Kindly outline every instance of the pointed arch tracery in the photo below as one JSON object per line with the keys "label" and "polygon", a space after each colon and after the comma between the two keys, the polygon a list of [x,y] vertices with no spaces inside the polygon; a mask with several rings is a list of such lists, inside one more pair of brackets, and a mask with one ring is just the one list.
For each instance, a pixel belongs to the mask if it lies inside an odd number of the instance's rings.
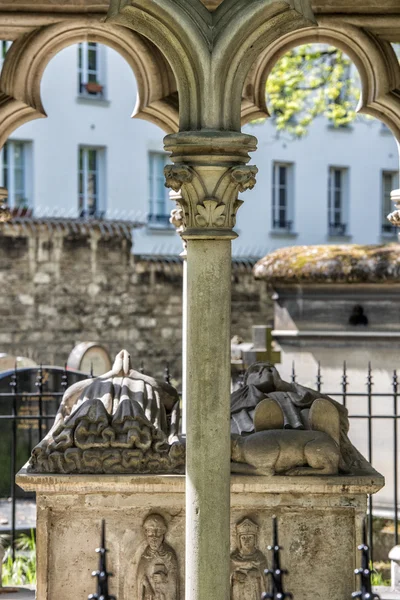
{"label": "pointed arch tracery", "polygon": [[267,100],[265,90],[268,77],[277,60],[294,47],[310,43],[325,43],[340,48],[350,57],[359,72],[361,83],[361,93],[357,111],[374,117],[385,123],[392,131],[396,138],[400,143],[400,71],[398,59],[390,43],[374,35],[370,32],[335,18],[320,16],[318,27],[291,32],[283,36],[264,50],[253,64],[247,76],[243,93],[243,103],[248,108],[242,115],[242,122],[248,122],[263,115],[268,115]]}
{"label": "pointed arch tracery", "polygon": [[132,70],[136,79],[138,92],[136,105],[132,116],[148,120],[158,125],[168,134],[177,130],[178,122],[177,95],[175,81],[170,66],[159,50],[147,39],[126,28],[87,19],[79,19],[46,26],[33,30],[21,36],[14,41],[6,55],[0,79],[0,148],[17,127],[30,120],[46,116],[41,98],[40,89],[42,76],[49,61],[60,51],[67,46],[84,41],[91,41],[107,45],[115,50],[126,59]]}

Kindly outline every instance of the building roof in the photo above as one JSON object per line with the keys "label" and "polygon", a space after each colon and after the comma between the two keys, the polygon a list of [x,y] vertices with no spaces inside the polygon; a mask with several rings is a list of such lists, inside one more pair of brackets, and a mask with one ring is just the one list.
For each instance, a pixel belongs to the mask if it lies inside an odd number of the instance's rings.
{"label": "building roof", "polygon": [[82,218],[63,218],[49,217],[37,218],[29,216],[17,216],[6,222],[0,223],[0,234],[8,235],[6,234],[17,235],[45,231],[49,233],[57,232],[58,233],[84,236],[95,230],[99,232],[100,237],[109,237],[111,236],[124,237],[131,240],[132,229],[142,228],[145,224],[134,221],[122,220],[113,220],[92,218],[88,219]]}
{"label": "building roof", "polygon": [[310,246],[296,246],[281,248],[267,255],[256,263],[253,271],[256,279],[262,279],[270,283],[289,284],[340,283],[400,283],[400,244],[393,243],[382,245],[332,245]]}

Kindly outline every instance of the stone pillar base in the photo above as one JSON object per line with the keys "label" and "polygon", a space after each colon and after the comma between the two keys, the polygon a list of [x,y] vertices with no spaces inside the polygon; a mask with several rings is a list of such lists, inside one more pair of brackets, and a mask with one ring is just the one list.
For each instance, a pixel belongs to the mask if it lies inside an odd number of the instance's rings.
{"label": "stone pillar base", "polygon": [[[30,474],[24,468],[17,474],[17,484],[26,491],[35,491],[37,495],[38,578],[37,587],[37,600],[70,600],[71,594],[76,598],[85,598],[96,589],[90,573],[97,568],[98,557],[94,549],[99,546],[101,519],[105,518],[108,568],[114,575],[110,580],[110,592],[120,600],[142,600],[138,591],[138,564],[147,545],[142,526],[144,519],[151,513],[161,514],[167,525],[165,541],[175,551],[178,563],[178,598],[184,600],[185,477],[170,475],[161,476],[131,475],[50,475]],[[295,600],[315,598],[334,600],[348,600],[356,587],[354,570],[359,563],[358,545],[361,541],[361,525],[366,512],[367,494],[377,492],[384,484],[383,477],[371,469],[370,474],[359,476],[272,477],[231,476],[231,551],[237,548],[237,525],[246,517],[258,526],[258,547],[270,563],[270,553],[266,550],[272,539],[272,515],[278,516],[280,543],[282,547],[282,567],[290,571],[284,580],[286,591],[293,592]]]}

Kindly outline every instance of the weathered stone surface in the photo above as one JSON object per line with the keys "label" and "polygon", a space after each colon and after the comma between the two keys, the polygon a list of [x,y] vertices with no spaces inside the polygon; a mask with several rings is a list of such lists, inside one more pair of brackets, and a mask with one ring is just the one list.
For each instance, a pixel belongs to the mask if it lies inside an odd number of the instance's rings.
{"label": "weathered stone surface", "polygon": [[[178,382],[181,376],[182,280],[182,262],[176,258],[174,262],[131,255],[132,240],[119,236],[104,236],[92,251],[91,246],[92,234],[73,235],[65,232],[59,253],[50,248],[39,266],[40,248],[49,243],[49,234],[28,227],[24,231],[11,224],[0,229],[0,329],[3,334],[1,352],[30,357],[39,363],[64,365],[72,349],[79,341],[93,341],[101,344],[114,356],[122,346],[128,348],[134,364],[144,363],[145,371],[162,376],[166,361],[169,361],[172,375]],[[248,336],[254,321],[265,324],[272,315],[272,304],[267,295],[265,282],[256,282],[251,272],[251,265],[244,262],[234,262],[232,268],[232,332]],[[41,283],[34,283],[39,272]],[[33,254],[28,253],[30,245],[34,249]],[[53,263],[56,269],[47,269]]]}
{"label": "weathered stone surface", "polygon": [[345,473],[370,472],[371,467],[351,443],[348,437],[349,425],[348,412],[346,408],[328,396],[299,384],[283,381],[275,367],[269,363],[257,362],[250,366],[245,375],[243,385],[231,394],[231,425],[232,441],[231,456],[232,460],[231,467],[232,472],[272,476],[276,474],[297,475],[335,475],[340,471]]}
{"label": "weathered stone surface", "polygon": [[179,397],[175,388],[165,382],[161,382],[132,369],[129,354],[123,349],[116,357],[112,369],[108,372],[94,379],[87,379],[74,384],[65,391],[53,425],[49,432],[32,451],[29,467],[31,471],[41,473],[162,473],[183,473],[185,462],[185,447],[178,437],[179,427]]}
{"label": "weathered stone surface", "polygon": [[[115,575],[110,580],[110,592],[121,598],[136,600],[137,570],[140,558],[147,544],[141,527],[148,514],[157,513],[163,517],[168,528],[164,538],[176,553],[179,569],[179,599],[184,600],[184,567],[185,477],[178,475],[157,476],[139,475],[90,475],[72,476],[28,474],[24,469],[17,475],[17,484],[27,490],[35,490],[37,494],[38,534],[38,600],[70,600],[72,567],[74,575],[74,595],[83,599],[94,590],[91,572],[98,565],[94,550],[98,545],[101,518],[105,518],[107,527],[108,567]],[[362,521],[366,510],[366,494],[376,492],[383,484],[383,478],[374,472],[367,476],[311,477],[295,478],[278,476],[273,478],[235,476],[231,478],[231,505],[230,536],[232,553],[237,547],[237,524],[247,517],[258,526],[258,549],[270,560],[267,547],[272,541],[272,517],[275,513],[278,517],[283,566],[289,570],[285,586],[299,600],[307,600],[311,597],[343,600],[350,597],[355,585],[354,569],[357,565],[356,545],[361,542]],[[322,575],[316,577],[315,564]]]}
{"label": "weathered stone surface", "polygon": [[396,244],[362,246],[358,245],[336,245],[287,247],[272,252],[259,261],[254,268],[255,278],[266,280],[269,284],[280,283],[290,284],[297,283],[386,283],[400,283],[400,246]]}

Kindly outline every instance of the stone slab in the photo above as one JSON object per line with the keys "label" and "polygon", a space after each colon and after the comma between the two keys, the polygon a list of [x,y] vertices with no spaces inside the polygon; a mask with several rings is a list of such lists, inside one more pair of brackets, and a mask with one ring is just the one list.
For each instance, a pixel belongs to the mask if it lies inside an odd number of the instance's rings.
{"label": "stone slab", "polygon": [[[185,513],[185,477],[177,475],[156,476],[138,475],[88,475],[74,476],[29,474],[23,469],[17,476],[17,482],[24,490],[35,490],[37,494],[38,576],[37,600],[70,600],[72,576],[74,584],[74,596],[84,598],[96,590],[90,573],[96,569],[98,557],[94,552],[99,543],[101,518],[105,519],[107,528],[108,568],[115,575],[110,581],[110,592],[120,598],[140,599],[137,590],[137,571],[140,557],[146,546],[142,523],[151,512],[161,514],[167,524],[166,542],[175,550],[178,559],[180,600],[184,599]],[[375,493],[383,484],[383,478],[372,470],[370,475],[330,477],[258,477],[232,476],[231,483],[231,551],[237,548],[237,524],[247,517],[258,525],[258,547],[271,561],[267,547],[272,542],[272,516],[277,515],[282,553],[282,566],[288,570],[285,587],[299,600],[320,599],[347,600],[356,588],[354,569],[360,563],[356,546],[361,540],[361,526],[366,510],[367,493]]]}

